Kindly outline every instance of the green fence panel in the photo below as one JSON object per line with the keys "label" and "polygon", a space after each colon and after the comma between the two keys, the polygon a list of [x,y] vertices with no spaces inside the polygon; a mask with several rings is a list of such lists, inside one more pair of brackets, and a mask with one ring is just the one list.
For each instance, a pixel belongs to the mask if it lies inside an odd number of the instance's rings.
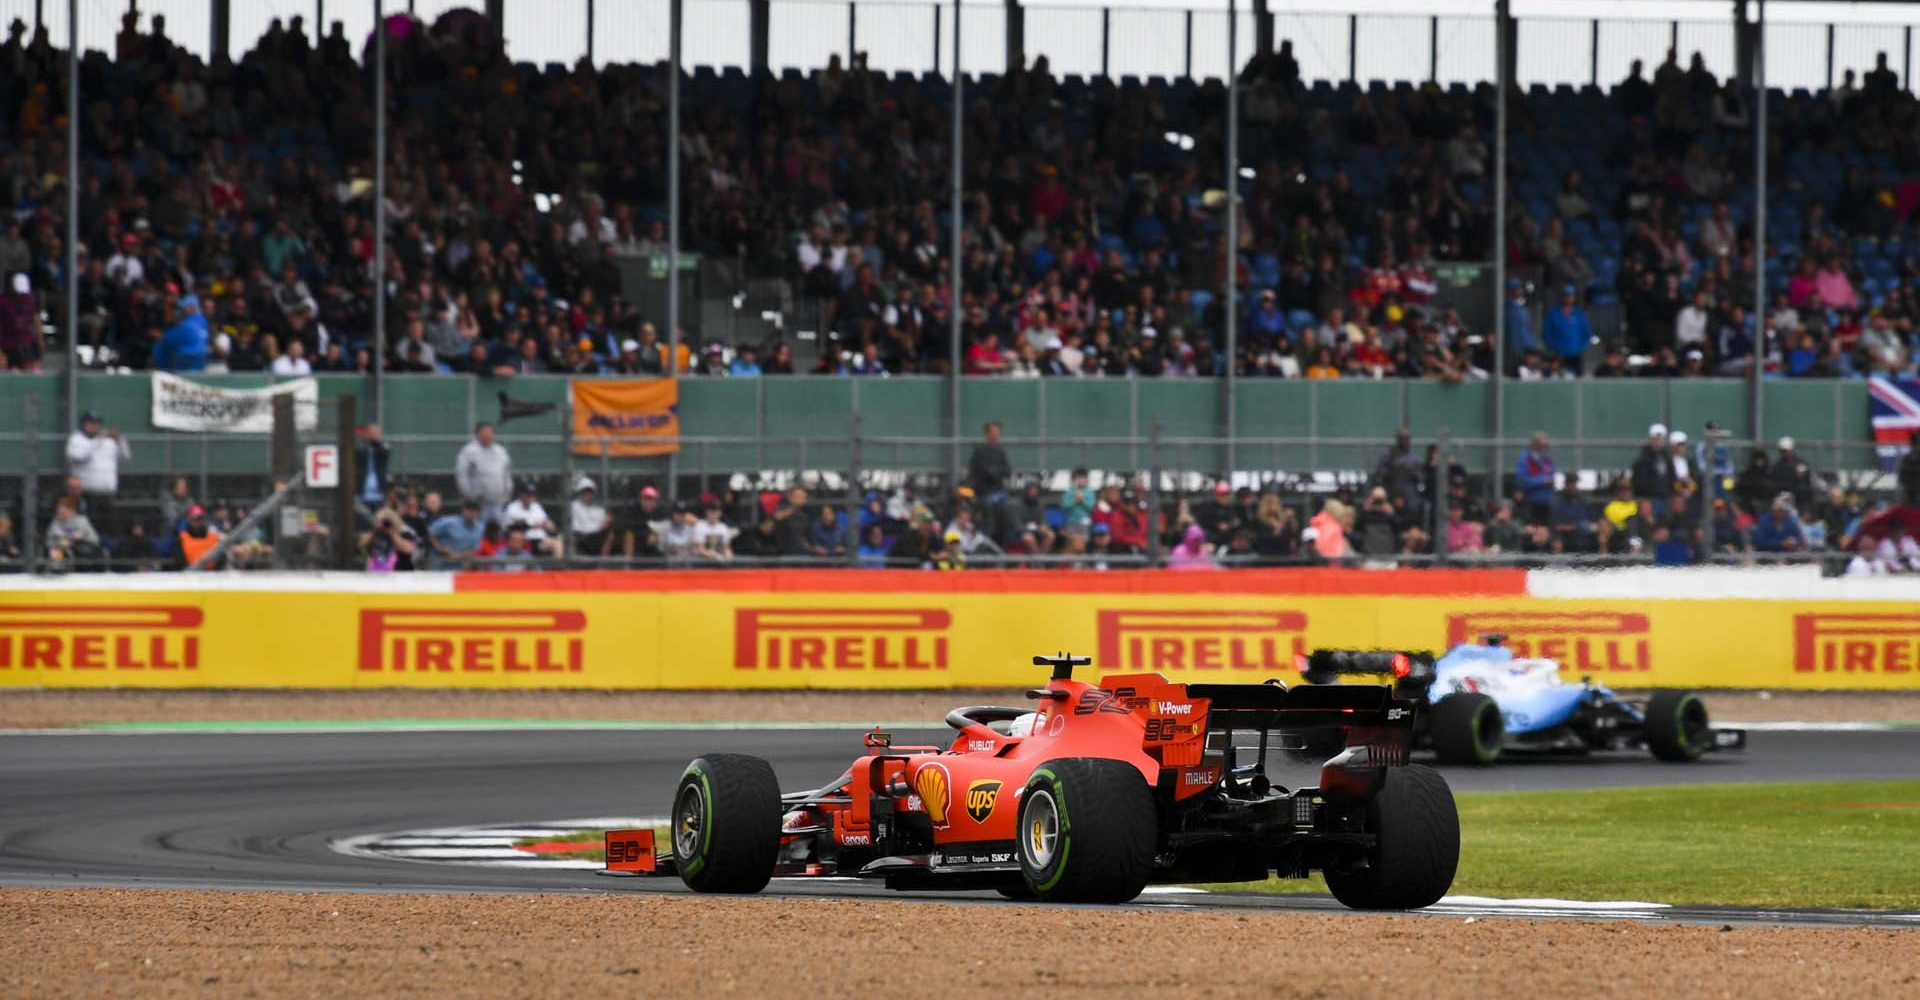
{"label": "green fence panel", "polygon": [[[1650,425],[1666,420],[1666,389],[1662,382],[1624,379],[1602,379],[1579,384],[1582,409],[1581,437],[1586,439],[1613,440],[1619,443],[1581,446],[1575,456],[1578,467],[1612,472],[1630,469]],[[1697,436],[1697,429],[1688,433]]]}
{"label": "green fence panel", "polygon": [[1096,441],[1134,436],[1135,407],[1140,384],[1135,379],[1042,379],[1042,395],[1047,443],[1040,458],[1044,468],[1086,467],[1090,469],[1117,470],[1136,468],[1143,462],[1138,448],[1125,444],[1100,444]]}
{"label": "green fence panel", "polygon": [[[414,375],[387,385],[381,422],[383,433],[395,426],[404,427],[409,435],[439,435],[462,441],[469,437],[476,423],[483,420],[497,420],[499,415],[497,392],[490,394],[483,400],[478,394],[478,386],[470,379]],[[358,380],[330,381],[323,387],[322,402],[348,395],[355,395],[357,416],[362,424],[371,421],[373,406],[364,384],[355,384]],[[554,433],[558,423],[552,418],[517,418],[499,427],[502,435],[539,425],[544,433]]]}
{"label": "green fence panel", "polygon": [[[850,413],[857,407],[866,441],[861,463],[868,469],[945,470],[957,449],[934,441],[948,433],[948,382],[935,376],[863,380],[799,376],[788,379],[682,379],[680,409],[683,433],[693,438],[739,438],[739,443],[691,445],[672,458],[576,461],[582,472],[634,475],[790,468],[801,460],[776,442],[809,437],[805,464],[819,469],[847,466]],[[1444,428],[1459,440],[1489,438],[1490,385],[1360,380],[1321,381],[1248,379],[1235,383],[1236,465],[1251,470],[1365,469],[1404,422],[1423,443]],[[963,380],[960,461],[986,419],[1001,419],[1010,438],[1046,442],[1012,449],[1017,468],[1141,469],[1150,464],[1143,441],[1155,420],[1167,440],[1219,438],[1221,381],[1196,379]],[[1749,385],[1740,379],[1507,383],[1501,469],[1510,465],[1516,444],[1537,428],[1552,434],[1564,465],[1611,471],[1628,467],[1649,423],[1661,421],[1695,436],[1713,419],[1739,439],[1750,437]],[[552,413],[505,422],[498,430],[524,473],[550,475],[567,466],[560,447],[567,377],[478,378],[392,375],[386,387],[384,426],[401,475],[445,474],[475,420],[499,421],[501,392],[518,402],[556,404]],[[79,404],[132,436],[135,452],[128,473],[253,474],[265,465],[263,436],[207,443],[151,428],[148,376],[85,374],[79,381]],[[1768,380],[1763,401],[1765,436],[1793,435],[1820,468],[1873,468],[1864,381]],[[25,397],[40,398],[38,467],[50,473],[62,467],[67,410],[61,374],[0,376],[0,468],[26,467],[21,434]],[[355,393],[363,422],[372,414],[368,380],[359,376],[320,375],[322,403]],[[1216,473],[1226,462],[1225,448],[1209,444],[1162,456],[1162,465]],[[269,376],[250,373],[195,377],[198,382],[237,387],[266,386]],[[1495,464],[1492,446],[1460,445],[1454,453],[1476,471]],[[302,437],[325,438],[330,425]],[[1571,445],[1575,438],[1615,444]],[[1133,437],[1139,444],[1098,443]]]}
{"label": "green fence panel", "polygon": [[1226,449],[1218,445],[1180,441],[1186,439],[1218,437],[1221,433],[1222,384],[1212,379],[1171,379],[1141,383],[1138,434],[1146,438],[1158,422],[1161,442],[1178,442],[1163,445],[1153,454],[1141,455],[1142,468],[1156,464],[1163,469],[1218,473],[1225,470],[1227,461]]}
{"label": "green fence panel", "polygon": [[903,442],[899,439],[937,439],[947,434],[948,416],[947,382],[939,378],[864,378],[857,395],[866,439],[862,453],[862,467],[919,470],[945,470],[952,459],[953,450],[945,445]]}
{"label": "green fence panel", "polygon": [[1236,463],[1241,469],[1264,470],[1300,470],[1308,468],[1312,458],[1311,448],[1303,443],[1281,443],[1277,438],[1305,442],[1314,435],[1313,381],[1275,379],[1245,379],[1236,382],[1234,404],[1237,436],[1245,442],[1236,447]]}
{"label": "green fence panel", "polygon": [[1798,451],[1819,469],[1872,468],[1877,466],[1870,423],[1867,383],[1863,380],[1824,382],[1769,380],[1763,389],[1764,429],[1770,444],[1781,435],[1795,436]]}
{"label": "green fence panel", "polygon": [[1666,422],[1671,429],[1682,430],[1690,435],[1696,435],[1711,421],[1726,429],[1737,439],[1751,437],[1751,409],[1747,382],[1736,379],[1708,379],[1671,383],[1669,395],[1669,405]]}
{"label": "green fence panel", "polygon": [[[1381,451],[1405,422],[1401,381],[1339,379],[1317,381],[1312,387],[1316,397],[1318,435],[1321,441],[1314,450],[1311,469],[1360,470],[1370,469]],[[1429,436],[1424,427],[1415,427],[1416,433]]]}
{"label": "green fence panel", "polygon": [[1039,379],[1009,379],[973,377],[961,380],[961,420],[958,433],[968,448],[981,439],[984,425],[989,421],[1000,421],[1004,437],[1012,441],[1007,447],[1009,460],[1016,470],[1038,469],[1040,451],[1037,442],[1041,436],[1040,383]]}
{"label": "green fence panel", "polygon": [[[38,397],[37,425],[39,433],[46,434],[57,429],[63,436],[72,429],[65,426],[64,388],[60,376],[53,374],[24,374],[8,372],[0,374],[0,434],[13,435],[21,433],[24,427],[25,403],[30,396]],[[140,426],[146,425],[142,416]]]}
{"label": "green fence panel", "polygon": [[852,384],[851,379],[816,379],[760,378],[762,437],[767,443],[768,459],[784,459],[762,467],[792,467],[816,470],[850,469],[852,451],[850,443],[853,431]]}

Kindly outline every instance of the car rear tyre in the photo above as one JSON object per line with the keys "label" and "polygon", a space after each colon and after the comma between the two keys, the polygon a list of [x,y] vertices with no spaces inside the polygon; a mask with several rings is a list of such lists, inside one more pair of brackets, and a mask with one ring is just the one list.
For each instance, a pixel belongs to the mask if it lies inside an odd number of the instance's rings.
{"label": "car rear tyre", "polygon": [[1421,908],[1437,902],[1451,886],[1457,869],[1460,842],[1459,821],[1451,790],[1438,771],[1418,764],[1389,769],[1383,789],[1366,805],[1365,827],[1376,839],[1363,864],[1344,870],[1329,869],[1324,873],[1329,890],[1342,904],[1355,909],[1376,910]]}
{"label": "car rear tyre", "polygon": [[1498,706],[1490,696],[1476,692],[1458,692],[1434,702],[1429,709],[1429,733],[1438,760],[1444,764],[1486,766],[1499,760],[1504,733],[1504,720]]}
{"label": "car rear tyre", "polygon": [[773,874],[779,848],[782,811],[778,784],[771,766],[760,758],[734,754],[710,754],[693,760],[682,776],[675,795],[670,831],[677,870],[685,883],[694,891],[720,893],[752,893],[765,887]]}
{"label": "car rear tyre", "polygon": [[1706,707],[1702,698],[1693,691],[1659,690],[1653,694],[1647,705],[1645,726],[1648,748],[1658,760],[1673,762],[1696,761],[1705,751],[1711,738],[1711,730]]}
{"label": "car rear tyre", "polygon": [[1124,903],[1138,896],[1150,878],[1157,841],[1157,819],[1152,793],[1138,770],[1119,761],[1079,758],[1051,760],[1037,768],[1024,788],[1018,813],[1017,854],[1025,881],[1035,897],[1048,902]]}

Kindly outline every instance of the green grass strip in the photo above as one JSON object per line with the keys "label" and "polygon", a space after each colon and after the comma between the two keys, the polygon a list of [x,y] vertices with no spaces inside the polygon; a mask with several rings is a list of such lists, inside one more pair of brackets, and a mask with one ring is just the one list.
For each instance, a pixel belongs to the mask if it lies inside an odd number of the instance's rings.
{"label": "green grass strip", "polygon": [[[1563,791],[1457,793],[1462,829],[1461,862],[1451,893],[1497,897],[1640,901],[1767,908],[1823,908],[1920,909],[1920,781],[1708,785]],[[1225,890],[1324,893],[1324,881],[1318,877],[1211,887]]]}

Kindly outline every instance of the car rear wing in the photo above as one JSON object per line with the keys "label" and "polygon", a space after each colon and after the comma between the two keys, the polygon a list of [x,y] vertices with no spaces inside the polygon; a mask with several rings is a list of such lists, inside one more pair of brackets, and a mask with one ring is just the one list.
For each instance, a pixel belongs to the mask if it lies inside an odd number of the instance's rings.
{"label": "car rear wing", "polygon": [[1214,729],[1302,730],[1332,727],[1371,729],[1411,729],[1413,703],[1395,697],[1393,689],[1380,685],[1343,685],[1282,687],[1278,685],[1229,685],[1187,684],[1188,697],[1209,699],[1208,726]]}
{"label": "car rear wing", "polygon": [[1349,675],[1388,676],[1396,681],[1413,680],[1430,680],[1433,676],[1434,657],[1432,653],[1421,651],[1330,649],[1322,648],[1296,658],[1296,666],[1306,681],[1316,685],[1332,684],[1340,677]]}

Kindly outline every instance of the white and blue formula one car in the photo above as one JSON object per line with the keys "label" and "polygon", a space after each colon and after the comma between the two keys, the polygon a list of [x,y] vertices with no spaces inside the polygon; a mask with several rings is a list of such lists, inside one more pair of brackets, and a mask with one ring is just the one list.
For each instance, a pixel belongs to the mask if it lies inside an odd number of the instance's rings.
{"label": "white and blue formula one car", "polygon": [[1327,683],[1346,674],[1390,675],[1397,697],[1417,703],[1413,746],[1430,748],[1442,764],[1493,764],[1505,753],[1536,752],[1586,753],[1596,750],[1645,749],[1661,761],[1694,761],[1711,751],[1745,749],[1745,730],[1712,728],[1703,698],[1695,691],[1656,689],[1643,699],[1628,699],[1584,677],[1579,684],[1563,681],[1557,661],[1517,657],[1497,634],[1476,643],[1461,643],[1438,658],[1423,652],[1321,649],[1298,659],[1301,672],[1311,683]]}

